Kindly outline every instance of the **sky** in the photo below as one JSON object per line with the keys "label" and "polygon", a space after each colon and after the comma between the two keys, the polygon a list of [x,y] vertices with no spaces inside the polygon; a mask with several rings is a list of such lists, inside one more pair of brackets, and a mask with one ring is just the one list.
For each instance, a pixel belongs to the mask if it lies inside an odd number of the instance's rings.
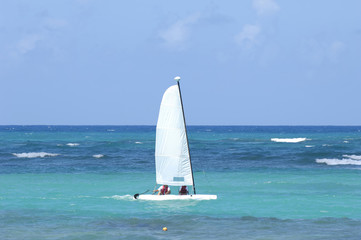
{"label": "sky", "polygon": [[180,76],[187,125],[361,125],[360,97],[361,85],[361,1],[356,0],[342,1],[319,0],[315,1],[282,0],[172,1],[158,0],[108,1],[92,0],[24,0],[0,1],[0,125],[156,125],[160,103],[164,91],[175,82],[173,77]]}

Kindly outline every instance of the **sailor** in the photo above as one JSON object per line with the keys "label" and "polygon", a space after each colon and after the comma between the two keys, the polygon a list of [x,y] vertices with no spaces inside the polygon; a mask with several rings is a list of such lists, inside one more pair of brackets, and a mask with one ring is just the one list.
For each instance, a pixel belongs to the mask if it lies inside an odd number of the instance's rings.
{"label": "sailor", "polygon": [[188,190],[187,186],[181,186],[179,190],[179,195],[187,195],[189,193]]}
{"label": "sailor", "polygon": [[152,191],[155,192],[153,193],[158,192],[158,195],[167,195],[171,193],[171,191],[169,187],[167,186],[169,185],[164,185],[158,188],[159,189]]}

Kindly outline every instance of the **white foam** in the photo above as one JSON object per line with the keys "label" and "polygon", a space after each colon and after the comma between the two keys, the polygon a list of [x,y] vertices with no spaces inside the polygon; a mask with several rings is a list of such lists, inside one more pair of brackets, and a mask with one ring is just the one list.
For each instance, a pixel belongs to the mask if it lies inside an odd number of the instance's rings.
{"label": "white foam", "polygon": [[313,145],[305,145],[306,149],[307,148],[315,147]]}
{"label": "white foam", "polygon": [[316,159],[316,162],[319,163],[324,163],[328,165],[361,165],[361,161],[350,159],[330,159],[324,158],[326,159]]}
{"label": "white foam", "polygon": [[60,155],[58,154],[53,153],[39,152],[30,152],[28,153],[13,153],[14,156],[21,158],[33,158],[42,157],[40,158],[47,157],[52,157]]}
{"label": "white foam", "polygon": [[68,143],[65,145],[73,147],[75,146],[78,146],[80,144],[78,143]]}
{"label": "white foam", "polygon": [[101,154],[100,154],[96,154],[92,156],[95,158],[101,158],[105,156]]}
{"label": "white foam", "polygon": [[133,200],[133,196],[132,196],[128,194],[126,195],[119,195],[107,196],[101,197],[107,199],[123,200]]}
{"label": "white foam", "polygon": [[143,144],[143,143],[138,141],[136,142],[134,143],[136,144]]}
{"label": "white foam", "polygon": [[345,157],[355,160],[361,160],[361,156],[359,155],[343,155],[343,157]]}
{"label": "white foam", "polygon": [[302,142],[310,139],[302,138],[271,138],[271,141],[278,142],[291,143],[295,143]]}
{"label": "white foam", "polygon": [[108,129],[107,131],[112,132],[116,131],[113,129]]}

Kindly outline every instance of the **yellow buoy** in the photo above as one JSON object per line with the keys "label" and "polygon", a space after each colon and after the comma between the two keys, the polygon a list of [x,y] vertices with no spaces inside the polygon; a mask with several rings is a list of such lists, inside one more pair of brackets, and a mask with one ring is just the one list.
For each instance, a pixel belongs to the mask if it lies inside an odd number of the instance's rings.
{"label": "yellow buoy", "polygon": [[163,231],[167,231],[167,227],[163,227]]}

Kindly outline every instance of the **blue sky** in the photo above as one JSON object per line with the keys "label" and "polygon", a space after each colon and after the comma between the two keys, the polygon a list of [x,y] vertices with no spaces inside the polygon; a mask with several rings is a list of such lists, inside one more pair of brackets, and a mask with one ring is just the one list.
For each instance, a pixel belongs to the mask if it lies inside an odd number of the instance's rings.
{"label": "blue sky", "polygon": [[181,84],[187,124],[196,125],[361,125],[360,97],[361,83],[361,1],[292,1],[288,0],[210,1],[98,1],[92,0],[36,1],[0,1],[0,124],[79,124],[152,125],[156,124],[162,94],[168,86],[174,83],[173,78],[178,75],[182,77]]}

